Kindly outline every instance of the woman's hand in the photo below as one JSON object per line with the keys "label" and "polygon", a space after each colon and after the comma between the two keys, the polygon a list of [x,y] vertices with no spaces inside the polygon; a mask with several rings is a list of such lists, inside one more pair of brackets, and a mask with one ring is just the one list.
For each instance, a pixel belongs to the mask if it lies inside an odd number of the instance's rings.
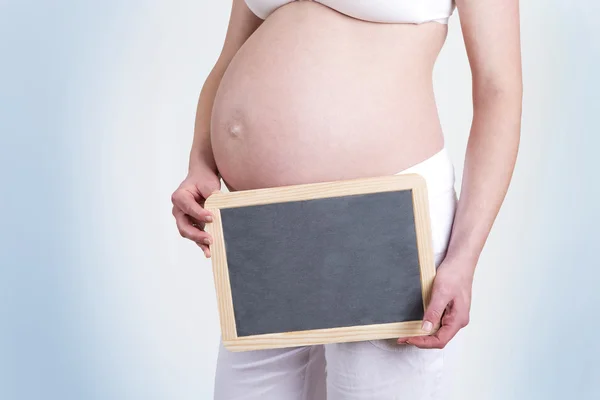
{"label": "woman's hand", "polygon": [[173,205],[172,213],[175,218],[179,232],[182,236],[195,242],[203,251],[206,258],[210,258],[210,250],[208,245],[212,243],[212,239],[211,235],[204,231],[205,223],[212,222],[212,214],[203,208],[206,198],[215,191],[219,191],[221,187],[220,179],[213,171],[205,172],[190,172],[187,177],[173,194],[171,198]]}
{"label": "woman's hand", "polygon": [[420,348],[444,348],[449,341],[455,336],[457,332],[468,324],[470,311],[473,275],[473,269],[451,261],[444,261],[438,268],[434,281],[431,300],[423,318],[423,330],[431,331],[441,323],[439,330],[433,335],[411,337],[398,339],[398,343],[405,343],[414,345]]}

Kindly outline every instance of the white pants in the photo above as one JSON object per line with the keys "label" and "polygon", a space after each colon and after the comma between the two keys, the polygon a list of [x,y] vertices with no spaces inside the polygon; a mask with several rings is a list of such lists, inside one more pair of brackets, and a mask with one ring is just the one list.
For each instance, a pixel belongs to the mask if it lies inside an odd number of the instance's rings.
{"label": "white pants", "polygon": [[[445,399],[451,379],[448,374],[449,353],[456,352],[457,335],[445,349],[420,349],[412,345],[397,344],[395,339],[332,344],[281,349],[262,350],[242,352],[230,352],[220,345],[215,382],[215,400],[364,400],[368,399],[379,400],[436,400]],[[427,183],[431,219],[433,244],[436,267],[444,258],[455,213],[457,200],[454,185],[454,168],[445,148],[428,159],[396,174],[417,173],[423,176]]]}

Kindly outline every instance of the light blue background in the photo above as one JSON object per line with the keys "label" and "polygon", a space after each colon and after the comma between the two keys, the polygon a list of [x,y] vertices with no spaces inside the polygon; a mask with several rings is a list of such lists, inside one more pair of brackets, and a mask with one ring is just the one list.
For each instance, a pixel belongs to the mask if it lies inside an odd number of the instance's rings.
{"label": "light blue background", "polygon": [[[211,270],[197,247],[179,238],[171,217],[169,196],[185,173],[198,92],[220,49],[229,13],[229,2],[176,0],[168,2],[150,1],[64,1],[60,2],[0,1],[0,164],[2,220],[0,235],[0,400],[207,399],[211,397],[218,329]],[[471,324],[461,333],[468,344],[459,368],[457,399],[599,399],[600,347],[597,336],[600,299],[598,249],[600,214],[598,118],[600,114],[600,39],[595,20],[600,10],[595,1],[530,0],[521,4],[525,92],[522,143],[513,183],[479,264],[475,282]],[[451,20],[451,32],[435,70],[436,93],[447,141],[459,178],[470,121],[470,79],[457,14]]]}

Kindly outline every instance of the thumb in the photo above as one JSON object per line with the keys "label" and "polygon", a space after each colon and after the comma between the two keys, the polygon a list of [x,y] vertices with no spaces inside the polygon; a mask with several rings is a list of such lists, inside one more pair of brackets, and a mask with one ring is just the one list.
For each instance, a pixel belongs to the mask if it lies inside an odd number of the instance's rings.
{"label": "thumb", "polygon": [[216,177],[206,178],[200,182],[197,186],[201,196],[205,199],[209,197],[212,193],[219,193],[221,188],[220,180]]}
{"label": "thumb", "polygon": [[203,196],[205,200],[212,196],[212,195],[216,194],[220,194],[221,192],[221,190],[217,188],[212,188],[214,189],[209,189],[204,192],[207,193],[203,195]]}
{"label": "thumb", "polygon": [[433,332],[434,328],[438,328],[441,323],[441,319],[445,309],[451,298],[449,298],[439,292],[434,290],[432,296],[431,300],[424,314],[423,323],[421,329],[429,333]]}

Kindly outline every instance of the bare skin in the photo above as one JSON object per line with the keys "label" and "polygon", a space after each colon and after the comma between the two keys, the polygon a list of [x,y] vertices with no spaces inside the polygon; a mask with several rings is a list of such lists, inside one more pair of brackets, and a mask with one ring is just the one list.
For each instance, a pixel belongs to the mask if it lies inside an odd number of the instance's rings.
{"label": "bare skin", "polygon": [[419,25],[407,24],[377,24],[350,18],[318,3],[296,2],[277,9],[243,45],[229,65],[216,94],[211,123],[212,147],[218,169],[228,187],[235,190],[394,174],[432,155],[443,147],[443,137],[433,94],[432,79],[433,65],[447,35],[447,26],[437,23]]}
{"label": "bare skin", "polygon": [[[420,25],[371,23],[350,18],[317,3],[294,2],[280,8],[263,22],[248,9],[243,0],[234,0],[227,34],[221,55],[203,86],[199,101],[188,175],[172,196],[173,212],[181,235],[197,243],[209,258],[211,237],[203,230],[211,215],[201,207],[210,194],[221,189],[220,177],[231,191],[292,184],[394,174],[431,156],[443,147],[443,137],[434,100],[431,75],[436,58],[446,37],[447,27],[435,22]],[[518,0],[456,0],[473,78],[473,121],[467,149],[462,188],[446,258],[438,268],[430,305],[425,313],[423,328],[428,331],[440,327],[433,335],[398,339],[422,348],[442,348],[468,323],[473,277],[478,259],[506,193],[515,164],[520,134],[522,88]]]}

